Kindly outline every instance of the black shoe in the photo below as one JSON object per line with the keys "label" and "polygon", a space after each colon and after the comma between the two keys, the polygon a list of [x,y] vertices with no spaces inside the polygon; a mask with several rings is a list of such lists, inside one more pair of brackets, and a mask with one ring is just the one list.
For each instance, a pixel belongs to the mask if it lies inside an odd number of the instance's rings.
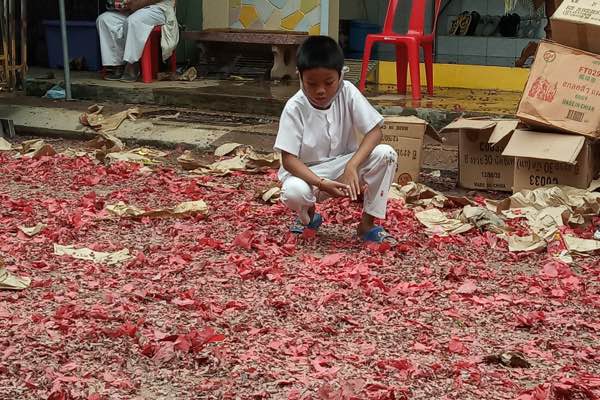
{"label": "black shoe", "polygon": [[121,66],[118,66],[114,67],[109,67],[105,68],[107,69],[104,79],[110,81],[119,81],[123,75],[124,68]]}
{"label": "black shoe", "polygon": [[138,63],[134,63],[136,64],[131,64],[126,67],[120,79],[120,81],[125,82],[137,82],[140,77],[140,68]]}

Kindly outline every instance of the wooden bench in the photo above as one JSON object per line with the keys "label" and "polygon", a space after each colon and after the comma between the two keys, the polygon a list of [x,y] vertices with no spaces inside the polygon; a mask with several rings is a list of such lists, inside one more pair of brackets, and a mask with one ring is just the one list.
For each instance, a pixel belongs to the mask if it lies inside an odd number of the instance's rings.
{"label": "wooden bench", "polygon": [[271,45],[274,59],[270,75],[271,79],[296,78],[296,53],[298,48],[308,36],[308,32],[289,32],[262,30],[218,29],[209,29],[201,31],[191,31],[183,32],[183,38],[200,42],[216,42],[235,43],[260,44]]}

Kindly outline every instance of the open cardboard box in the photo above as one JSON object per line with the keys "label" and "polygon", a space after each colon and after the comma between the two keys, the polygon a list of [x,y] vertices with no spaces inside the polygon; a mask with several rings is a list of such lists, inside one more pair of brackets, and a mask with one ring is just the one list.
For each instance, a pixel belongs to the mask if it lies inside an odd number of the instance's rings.
{"label": "open cardboard box", "polygon": [[598,172],[600,152],[599,143],[578,135],[532,131],[519,129],[514,132],[503,153],[504,156],[515,157],[514,178],[514,193],[524,189],[533,189],[549,185],[565,185],[583,189],[587,189]]}
{"label": "open cardboard box", "polygon": [[539,46],[535,61],[531,69],[529,79],[517,111],[517,117],[529,125],[583,135],[592,138],[600,138],[600,56],[551,42],[542,41]]}
{"label": "open cardboard box", "polygon": [[387,144],[393,147],[398,155],[398,165],[394,182],[402,186],[412,181],[417,182],[420,174],[423,155],[423,146],[425,135],[429,136],[439,142],[444,141],[433,128],[425,121],[414,116],[389,116],[385,117],[384,124],[382,128],[383,137],[382,144]]}
{"label": "open cardboard box", "polygon": [[596,0],[564,0],[552,16],[550,20],[552,31],[552,39],[558,43],[578,49],[600,54],[600,3]]}
{"label": "open cardboard box", "polygon": [[515,120],[487,119],[470,119],[462,118],[455,121],[443,129],[440,133],[449,132],[458,132],[459,138],[459,186],[469,189],[504,191],[511,191],[513,186],[514,164],[514,158],[503,156],[502,153],[512,134],[519,125],[519,121]]}

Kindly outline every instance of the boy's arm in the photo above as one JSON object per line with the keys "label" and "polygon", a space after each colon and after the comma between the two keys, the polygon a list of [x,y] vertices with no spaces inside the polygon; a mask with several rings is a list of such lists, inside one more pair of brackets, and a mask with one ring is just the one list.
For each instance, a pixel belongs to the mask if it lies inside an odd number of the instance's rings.
{"label": "boy's arm", "polygon": [[335,197],[342,197],[347,195],[350,189],[348,185],[343,183],[321,178],[309,169],[299,158],[294,155],[284,151],[281,152],[282,160],[282,164],[285,170],[292,174],[294,176],[303,180],[310,185],[318,187],[321,190],[326,192]]}
{"label": "boy's arm", "polygon": [[364,137],[358,149],[346,166],[343,174],[338,180],[342,183],[348,185],[350,188],[350,198],[356,201],[361,192],[358,170],[359,166],[364,163],[377,145],[381,142],[383,135],[380,127],[376,126]]}

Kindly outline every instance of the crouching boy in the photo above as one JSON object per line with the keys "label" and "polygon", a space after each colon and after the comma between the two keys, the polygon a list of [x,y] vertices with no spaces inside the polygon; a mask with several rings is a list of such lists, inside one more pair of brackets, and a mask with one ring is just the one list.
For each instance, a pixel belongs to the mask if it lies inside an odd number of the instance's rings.
{"label": "crouching boy", "polygon": [[[396,170],[397,154],[391,146],[381,144],[383,118],[352,83],[344,81],[344,58],[341,48],[333,39],[325,36],[312,36],[307,39],[298,51],[297,61],[301,90],[288,101],[282,114],[274,149],[282,154],[282,167],[279,172],[279,178],[282,182],[282,202],[299,215],[291,230],[295,233],[302,233],[305,228],[317,230],[322,223],[322,218],[315,210],[315,203],[327,197],[348,197],[354,201],[363,195],[363,213],[356,233],[363,241],[380,243],[394,240],[383,228],[374,224],[375,218],[385,219],[389,191]],[[361,134],[360,139],[355,131]]]}

